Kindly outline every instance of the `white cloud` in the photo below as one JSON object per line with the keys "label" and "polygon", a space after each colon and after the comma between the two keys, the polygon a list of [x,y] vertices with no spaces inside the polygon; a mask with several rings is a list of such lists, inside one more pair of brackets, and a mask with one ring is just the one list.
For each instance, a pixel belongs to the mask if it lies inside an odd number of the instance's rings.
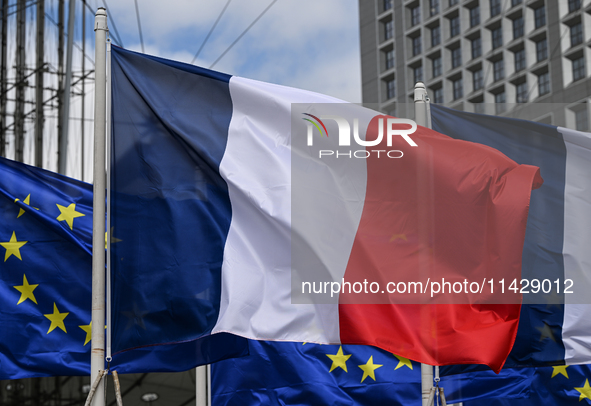
{"label": "white cloud", "polygon": [[[286,85],[300,87],[356,102],[360,101],[360,75],[357,0],[279,0],[271,8],[214,68],[227,73]],[[167,0],[163,6],[160,0],[140,0],[139,5],[146,53],[186,62],[190,62],[226,2],[218,1],[199,2],[184,0]],[[196,63],[208,68],[262,11],[270,4],[270,0],[232,0]],[[126,49],[141,50],[133,0],[118,1],[108,0],[112,31],[114,21]]]}

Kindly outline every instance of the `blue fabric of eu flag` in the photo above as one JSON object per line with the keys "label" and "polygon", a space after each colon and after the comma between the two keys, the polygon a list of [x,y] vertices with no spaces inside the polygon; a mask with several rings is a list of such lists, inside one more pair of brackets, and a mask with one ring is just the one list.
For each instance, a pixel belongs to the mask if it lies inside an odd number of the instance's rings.
{"label": "blue fabric of eu flag", "polygon": [[591,386],[589,382],[591,378],[591,366],[587,365],[573,365],[571,366],[561,366],[529,368],[535,371],[534,378],[532,382],[531,389],[528,397],[521,399],[484,399],[476,401],[465,402],[463,406],[527,406],[550,405],[560,406],[579,405],[587,404],[591,403]]}
{"label": "blue fabric of eu flag", "polygon": [[[92,185],[57,174],[0,157],[0,380],[47,376],[74,375],[90,375],[92,251]],[[246,339],[226,334],[218,334],[197,340],[166,345],[134,349],[120,354],[111,364],[111,368],[123,373],[183,371],[196,366],[248,353]]]}
{"label": "blue fabric of eu flag", "polygon": [[92,202],[92,186],[49,172],[0,158],[0,326],[0,379],[11,379],[38,376],[67,375],[89,375],[90,343]]}
{"label": "blue fabric of eu flag", "polygon": [[[321,345],[309,343],[249,341],[250,354],[244,357],[225,360],[212,365],[212,401],[216,406],[283,405],[421,405],[421,369],[420,364],[371,346],[353,345]],[[485,399],[509,398],[514,399],[527,399],[530,395],[530,388],[535,372],[533,368],[504,370],[498,375],[491,371],[480,371],[466,374],[442,377],[441,385],[444,389],[448,404]]]}

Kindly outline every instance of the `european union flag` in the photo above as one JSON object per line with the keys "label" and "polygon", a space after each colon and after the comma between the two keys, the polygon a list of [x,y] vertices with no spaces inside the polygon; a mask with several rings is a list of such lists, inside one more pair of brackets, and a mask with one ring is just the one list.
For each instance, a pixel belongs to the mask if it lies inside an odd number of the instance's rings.
{"label": "european union flag", "polygon": [[[215,405],[231,406],[304,404],[309,405],[370,405],[377,404],[400,405],[421,405],[421,374],[420,364],[374,347],[357,345],[322,345],[307,343],[249,341],[250,356],[225,360],[212,365],[212,400]],[[441,385],[444,389],[448,404],[488,398],[501,398],[524,399],[530,396],[530,387],[536,371],[532,368],[504,370],[498,375],[491,371],[481,371],[468,374],[442,377]]]}
{"label": "european union flag", "polygon": [[[528,397],[524,399],[484,399],[477,402],[470,402],[464,403],[464,406],[535,406],[545,404],[551,404],[557,406],[563,406],[587,404],[591,403],[591,387],[590,383],[591,375],[591,366],[587,365],[575,365],[571,366],[561,366],[530,368],[535,370],[535,375],[531,387],[530,393]],[[583,404],[579,402],[586,400]]]}
{"label": "european union flag", "polygon": [[0,159],[0,259],[1,263],[0,306],[0,379],[12,379],[39,376],[66,375],[85,375],[89,373],[90,342],[91,274],[92,197],[92,185],[4,159]]}
{"label": "european union flag", "polygon": [[[90,370],[91,298],[92,185],[0,157],[0,303],[0,380],[32,377],[66,375],[88,375]],[[121,372],[180,371],[228,357],[242,355],[247,352],[246,340],[227,334],[218,334],[215,339],[207,338],[164,346],[134,349],[121,355],[111,367]],[[113,243],[123,240],[124,236],[115,232]]]}

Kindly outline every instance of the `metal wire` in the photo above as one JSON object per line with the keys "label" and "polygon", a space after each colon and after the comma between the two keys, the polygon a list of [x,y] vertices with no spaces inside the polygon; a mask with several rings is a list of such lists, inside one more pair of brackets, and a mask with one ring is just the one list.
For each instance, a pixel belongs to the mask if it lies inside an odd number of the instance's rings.
{"label": "metal wire", "polygon": [[145,53],[144,44],[141,26],[139,10],[138,1],[136,0],[134,0],[135,4],[136,15],[137,19],[138,28],[140,40],[141,43],[142,53]]}
{"label": "metal wire", "polygon": [[192,65],[198,57],[211,35],[221,18],[225,12],[231,1],[232,0],[228,0],[221,12],[214,23],[195,55],[191,62]]}
{"label": "metal wire", "polygon": [[106,0],[101,0],[104,5],[111,24],[112,24],[115,36],[116,36],[117,44],[118,45],[122,47],[124,47],[123,42],[122,42],[117,29],[114,21],[113,14],[110,13]]}
{"label": "metal wire", "polygon": [[225,56],[227,52],[231,50],[234,45],[249,31],[256,23],[277,1],[278,0],[273,0],[262,12],[239,36],[213,63],[209,68],[210,69],[211,69]]}

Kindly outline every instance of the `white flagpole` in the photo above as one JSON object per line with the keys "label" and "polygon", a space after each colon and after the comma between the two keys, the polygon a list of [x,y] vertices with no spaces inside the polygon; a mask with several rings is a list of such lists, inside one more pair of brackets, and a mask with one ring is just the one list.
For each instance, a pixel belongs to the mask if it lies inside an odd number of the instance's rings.
{"label": "white flagpole", "polygon": [[[428,99],[425,86],[422,82],[415,83],[414,94],[415,122],[419,125],[430,128],[430,119],[428,116]],[[430,396],[433,386],[433,368],[431,365],[421,364],[421,377],[422,399],[422,406],[430,406]]]}
{"label": "white flagpole", "polygon": [[[100,371],[104,369],[105,335],[104,331],[105,319],[105,189],[106,185],[105,172],[106,106],[106,56],[107,16],[105,8],[98,8],[95,17],[95,93],[94,128],[93,210],[92,289],[92,319],[91,342],[91,384],[97,379]],[[91,404],[95,406],[105,406],[104,380],[100,381]]]}
{"label": "white flagpole", "polygon": [[196,406],[211,406],[210,387],[210,365],[204,365],[196,368]]}

